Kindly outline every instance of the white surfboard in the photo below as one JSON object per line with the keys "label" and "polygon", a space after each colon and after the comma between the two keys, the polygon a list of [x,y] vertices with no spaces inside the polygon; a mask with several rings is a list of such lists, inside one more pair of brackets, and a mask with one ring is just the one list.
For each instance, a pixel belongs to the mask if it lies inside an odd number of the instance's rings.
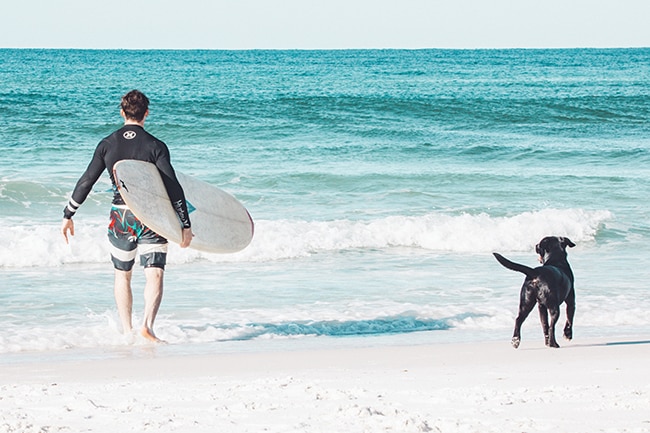
{"label": "white surfboard", "polygon": [[[254,232],[254,224],[246,208],[231,195],[216,187],[192,177],[176,172],[177,177],[185,193],[194,235],[190,247],[198,250],[215,253],[230,253],[242,250],[251,242]],[[154,164],[145,161],[129,160],[121,160],[114,165],[113,173],[120,193],[127,205],[138,219],[155,232],[173,242],[180,243],[182,230],[181,224],[169,198],[158,169]]]}

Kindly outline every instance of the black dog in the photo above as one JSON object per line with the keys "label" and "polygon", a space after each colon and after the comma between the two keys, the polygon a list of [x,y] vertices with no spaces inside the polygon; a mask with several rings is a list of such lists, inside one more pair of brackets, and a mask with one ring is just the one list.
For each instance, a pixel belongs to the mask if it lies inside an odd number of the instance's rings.
{"label": "black dog", "polygon": [[[567,340],[571,340],[573,335],[572,330],[575,308],[574,276],[567,260],[566,246],[574,248],[575,244],[571,240],[565,237],[544,237],[536,247],[536,251],[539,255],[539,260],[543,265],[534,269],[527,266],[512,262],[497,253],[493,253],[497,260],[506,268],[523,273],[526,275],[521,291],[518,317],[516,318],[512,344],[515,348],[519,347],[521,336],[521,326],[537,302],[546,345],[555,348],[559,347],[555,337],[555,326],[559,318],[561,303],[566,302],[567,321],[564,330],[564,335]],[[550,325],[548,316],[550,312]]]}

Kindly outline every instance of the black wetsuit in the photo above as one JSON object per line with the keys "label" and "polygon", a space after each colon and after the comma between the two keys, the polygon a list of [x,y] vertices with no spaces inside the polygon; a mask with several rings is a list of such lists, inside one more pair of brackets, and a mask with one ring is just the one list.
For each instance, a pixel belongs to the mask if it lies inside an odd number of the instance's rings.
{"label": "black wetsuit", "polygon": [[124,202],[116,186],[113,174],[113,167],[116,162],[126,159],[132,159],[150,162],[156,165],[159,170],[170,199],[183,228],[190,228],[191,224],[183,190],[177,179],[170,162],[170,155],[166,144],[147,132],[140,125],[126,125],[102,140],[97,147],[90,163],[76,185],[68,205],[64,210],[64,217],[70,219],[85,200],[96,182],[104,170],[108,171],[113,187],[114,193],[113,204],[123,206]]}

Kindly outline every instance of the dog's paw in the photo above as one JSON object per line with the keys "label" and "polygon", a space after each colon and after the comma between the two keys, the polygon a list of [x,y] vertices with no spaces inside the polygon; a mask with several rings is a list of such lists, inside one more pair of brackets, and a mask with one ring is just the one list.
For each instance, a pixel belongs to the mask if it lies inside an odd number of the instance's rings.
{"label": "dog's paw", "polygon": [[516,337],[513,337],[511,341],[512,346],[516,349],[519,347],[520,343],[520,338]]}
{"label": "dog's paw", "polygon": [[555,338],[550,336],[551,335],[545,335],[545,345],[548,347],[554,348],[558,348],[560,347]]}
{"label": "dog's paw", "polygon": [[567,324],[564,329],[564,338],[567,340],[572,340],[573,336],[572,327],[570,324]]}

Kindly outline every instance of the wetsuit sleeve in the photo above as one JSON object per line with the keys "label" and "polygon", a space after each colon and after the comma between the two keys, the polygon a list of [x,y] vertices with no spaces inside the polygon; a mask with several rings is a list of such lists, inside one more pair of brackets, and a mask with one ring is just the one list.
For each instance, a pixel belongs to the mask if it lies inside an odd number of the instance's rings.
{"label": "wetsuit sleeve", "polygon": [[191,226],[188,209],[185,197],[184,192],[177,178],[170,161],[169,151],[165,145],[159,155],[155,163],[160,172],[164,184],[168,193],[171,202],[178,216],[183,228],[190,228]]}
{"label": "wetsuit sleeve", "polygon": [[64,209],[64,218],[69,219],[75,214],[77,210],[85,200],[100,176],[106,168],[103,156],[103,146],[101,142],[96,149],[92,159],[83,175],[81,176],[76,185],[67,206]]}

